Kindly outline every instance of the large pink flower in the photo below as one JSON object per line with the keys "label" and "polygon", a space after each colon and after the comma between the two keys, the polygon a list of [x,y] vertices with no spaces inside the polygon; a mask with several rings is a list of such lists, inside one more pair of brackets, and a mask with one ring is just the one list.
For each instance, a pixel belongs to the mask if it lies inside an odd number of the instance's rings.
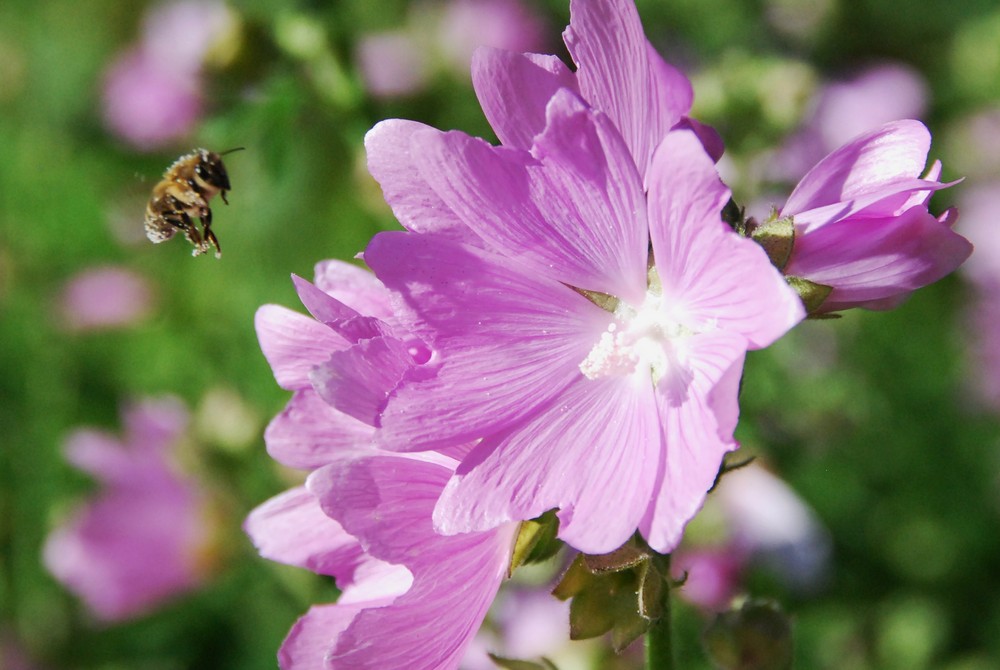
{"label": "large pink flower", "polygon": [[956,217],[952,209],[937,219],[928,212],[927,203],[933,192],[948,185],[938,182],[941,166],[937,161],[922,179],[931,139],[927,130],[919,121],[897,121],[867,132],[823,159],[799,182],[780,213],[794,218],[796,238],[792,255],[784,272],[834,288],[819,311],[830,312],[855,307],[882,309],[894,306],[916,289],[938,280],[956,269],[970,254],[973,246],[950,228]]}
{"label": "large pink flower", "polygon": [[94,476],[103,485],[100,493],[75,514],[70,521],[50,534],[44,549],[44,561],[51,574],[84,600],[97,617],[111,622],[147,613],[164,601],[197,587],[207,575],[210,534],[205,498],[194,483],[177,472],[170,450],[176,444],[187,422],[187,412],[173,399],[141,402],[125,412],[126,436],[123,445],[112,436],[93,430],[79,430],[70,437],[65,451],[72,464]]}
{"label": "large pink flower", "polygon": [[484,618],[508,569],[516,526],[511,524],[491,531],[443,537],[435,532],[430,521],[433,508],[454,467],[454,461],[433,455],[415,457],[375,454],[338,459],[310,475],[307,488],[294,489],[260,506],[248,519],[246,528],[265,557],[335,576],[342,593],[336,604],[315,606],[294,625],[278,654],[282,670],[317,670],[328,668],[442,670],[455,669]]}
{"label": "large pink flower", "polygon": [[428,362],[410,369],[380,414],[377,439],[396,450],[438,449],[480,440],[447,486],[434,516],[440,530],[449,533],[483,530],[560,508],[560,537],[582,551],[597,553],[614,550],[638,528],[656,550],[670,551],[715,478],[723,454],[736,446],[732,436],[738,413],[736,396],[745,350],[769,345],[803,317],[801,304],[756,244],[733,233],[719,218],[729,194],[695,133],[684,129],[668,132],[643,179],[630,148],[608,116],[589,108],[570,90],[560,90],[548,104],[546,127],[527,150],[492,146],[461,133],[427,130],[410,135],[411,154],[400,158],[403,173],[415,168],[437,198],[433,203],[399,200],[419,230],[434,211],[446,212],[456,224],[443,235],[388,232],[375,237],[364,257],[385,285],[403,298],[405,327],[432,349]]}

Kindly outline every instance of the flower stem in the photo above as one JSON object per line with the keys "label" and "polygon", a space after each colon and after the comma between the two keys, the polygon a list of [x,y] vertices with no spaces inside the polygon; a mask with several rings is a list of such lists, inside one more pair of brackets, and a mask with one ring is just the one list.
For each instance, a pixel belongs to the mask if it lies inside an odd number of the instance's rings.
{"label": "flower stem", "polygon": [[[646,670],[674,670],[675,664],[672,633],[671,594],[672,588],[668,587],[662,590],[661,616],[655,621],[646,633]],[[670,586],[670,555],[659,555],[658,567]]]}

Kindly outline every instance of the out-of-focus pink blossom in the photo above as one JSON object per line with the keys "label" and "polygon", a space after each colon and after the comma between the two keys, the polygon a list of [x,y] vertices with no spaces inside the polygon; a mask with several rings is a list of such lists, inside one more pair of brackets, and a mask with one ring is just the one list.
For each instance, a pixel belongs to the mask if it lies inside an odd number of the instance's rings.
{"label": "out-of-focus pink blossom", "polygon": [[920,119],[926,110],[929,88],[920,73],[911,67],[900,63],[884,63],[869,67],[850,80],[832,82],[826,85],[820,93],[813,117],[809,124],[819,135],[826,153],[850,141],[865,132],[899,119]]}
{"label": "out-of-focus pink blossom", "polygon": [[201,116],[202,107],[200,83],[195,73],[177,71],[164,65],[141,49],[133,49],[121,55],[111,66],[106,75],[103,99],[105,121],[111,131],[139,149],[150,150],[187,135]]}
{"label": "out-of-focus pink blossom", "polygon": [[712,611],[721,611],[727,608],[742,586],[742,577],[746,562],[746,552],[737,546],[727,545],[718,547],[682,548],[676,552],[671,564],[671,571],[675,578],[684,578],[684,582],[678,592],[681,597],[701,608]]}
{"label": "out-of-focus pink blossom", "polygon": [[792,135],[773,155],[768,170],[770,179],[793,181],[809,169],[824,156],[862,134],[892,121],[921,118],[927,109],[928,87],[918,71],[902,63],[886,62],[867,67],[853,78],[829,82],[819,90],[814,99],[813,108],[801,130]]}
{"label": "out-of-focus pink blossom", "polygon": [[201,71],[208,50],[232,24],[232,15],[223,3],[177,2],[157,6],[147,17],[141,41],[123,53],[110,65],[105,75],[103,98],[103,115],[108,128],[114,133],[139,149],[150,150],[184,137],[199,119],[203,111]]}
{"label": "out-of-focus pink blossom", "polygon": [[521,0],[452,0],[445,5],[436,42],[453,69],[460,72],[468,72],[473,54],[479,47],[490,47],[518,52],[538,52],[544,47],[546,27],[540,16]]}
{"label": "out-of-focus pink blossom", "polygon": [[780,213],[795,218],[795,245],[785,273],[833,288],[818,312],[832,312],[853,307],[887,309],[895,306],[916,289],[934,282],[953,271],[972,253],[970,242],[950,229],[957,215],[953,209],[936,218],[928,212],[927,204],[933,192],[949,185],[938,182],[942,166],[936,161],[924,174],[930,142],[930,133],[920,122],[909,120],[886,124],[862,135],[825,157],[798,183]]}
{"label": "out-of-focus pink blossom", "polygon": [[729,529],[732,555],[748,557],[767,566],[776,577],[792,588],[808,592],[816,589],[824,582],[830,558],[831,542],[827,532],[813,511],[786,483],[759,465],[752,464],[730,472],[723,476],[713,496],[722,509]]}
{"label": "out-of-focus pink blossom", "polygon": [[172,452],[187,425],[188,413],[177,400],[162,399],[141,402],[124,411],[125,437],[121,441],[101,431],[85,429],[72,433],[66,445],[66,457],[78,468],[93,476],[101,485],[100,491],[64,524],[52,532],[44,546],[44,562],[49,571],[69,589],[79,596],[98,619],[111,622],[137,617],[154,609],[165,601],[198,587],[208,575],[212,534],[206,499],[194,481],[178,472]]}
{"label": "out-of-focus pink blossom", "polygon": [[485,46],[516,51],[538,51],[544,44],[544,22],[531,6],[521,0],[447,0],[443,2],[427,1],[416,3],[408,20],[399,30],[367,34],[358,41],[355,57],[366,90],[375,97],[393,97],[411,95],[425,88],[435,73],[441,70],[467,77],[473,53],[477,48]]}
{"label": "out-of-focus pink blossom", "polygon": [[79,331],[125,327],[139,322],[150,314],[154,302],[152,287],[144,277],[126,268],[110,266],[90,268],[72,277],[63,289],[60,298],[60,310],[63,322],[68,329]]}
{"label": "out-of-focus pink blossom", "polygon": [[978,284],[994,288],[1000,281],[1000,236],[998,232],[997,217],[1000,210],[1000,182],[986,182],[964,188],[958,200],[958,207],[961,212],[961,220],[955,227],[975,245],[976,252],[962,268],[964,274]]}
{"label": "out-of-focus pink blossom", "polygon": [[431,72],[427,51],[411,31],[399,30],[395,31],[367,34],[360,39],[356,48],[356,57],[362,78],[368,92],[375,97],[393,97],[409,95],[420,91],[428,83]]}
{"label": "out-of-focus pink blossom", "polygon": [[968,187],[959,198],[959,207],[963,213],[959,228],[976,246],[976,251],[963,268],[963,272],[972,283],[966,316],[970,378],[974,391],[990,407],[1000,410],[1000,238],[997,234],[997,213],[1000,209],[1000,181]]}
{"label": "out-of-focus pink blossom", "polygon": [[144,20],[141,42],[143,51],[157,62],[178,72],[192,74],[200,72],[211,49],[225,33],[233,28],[234,18],[231,10],[222,2],[200,1],[180,1],[161,4],[153,7]]}
{"label": "out-of-focus pink blossom", "polygon": [[1000,410],[1000,296],[1000,278],[995,278],[991,281],[978,280],[966,307],[966,335],[969,345],[966,350],[968,361],[970,386],[981,402],[995,411]]}

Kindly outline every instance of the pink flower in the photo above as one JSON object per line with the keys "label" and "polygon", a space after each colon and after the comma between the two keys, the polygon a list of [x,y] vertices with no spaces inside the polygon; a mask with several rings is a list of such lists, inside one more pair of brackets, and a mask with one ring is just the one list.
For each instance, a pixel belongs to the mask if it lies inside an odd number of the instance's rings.
{"label": "pink flower", "polygon": [[678,593],[681,597],[703,609],[713,611],[721,611],[727,609],[742,585],[743,572],[746,562],[745,552],[734,546],[710,547],[683,549],[677,552],[671,566],[674,579],[685,579]]}
{"label": "pink flower", "polygon": [[752,464],[726,474],[713,494],[723,510],[732,536],[733,553],[739,554],[767,567],[779,581],[800,592],[814,591],[824,582],[829,565],[831,546],[830,536],[814,512],[787,483],[761,466]]}
{"label": "pink flower", "polygon": [[426,50],[410,31],[400,30],[368,34],[361,38],[356,49],[356,60],[367,91],[375,97],[393,97],[413,94],[424,88],[430,79],[431,69],[427,59]]}
{"label": "pink flower", "polygon": [[818,312],[830,312],[856,307],[883,309],[894,307],[914,290],[938,280],[955,269],[971,254],[972,246],[950,228],[956,217],[952,209],[937,219],[928,212],[927,202],[933,192],[949,185],[938,182],[941,166],[937,161],[921,179],[930,143],[929,131],[918,121],[897,121],[865,133],[820,161],[796,186],[780,214],[794,217],[796,235],[793,253],[784,272],[834,288]]}
{"label": "pink flower", "polygon": [[295,489],[261,506],[248,517],[247,530],[266,557],[335,576],[342,595],[336,604],[315,606],[293,626],[278,655],[282,670],[308,670],[332,667],[429,670],[456,668],[479,627],[508,569],[516,526],[508,525],[491,531],[444,537],[434,531],[430,518],[437,499],[453,471],[454,461],[438,456],[415,457],[373,454],[337,460],[311,474],[306,489]]}
{"label": "pink flower", "polygon": [[70,437],[65,450],[71,463],[95,477],[103,485],[99,494],[49,537],[44,548],[45,567],[65,586],[82,598],[98,619],[116,621],[143,615],[167,600],[198,587],[207,575],[207,559],[211,533],[206,514],[206,502],[194,483],[176,472],[170,453],[185,428],[188,417],[183,407],[172,399],[140,402],[123,413],[126,433],[124,442],[96,430],[79,430]]}
{"label": "pink flower", "polygon": [[[561,90],[548,103],[546,127],[527,150],[492,146],[458,132],[412,131],[409,155],[401,156],[397,171],[383,170],[388,198],[418,231],[447,223],[446,235],[385,233],[375,237],[364,257],[377,276],[406,303],[399,318],[432,349],[429,361],[405,374],[380,413],[377,439],[396,450],[438,449],[480,440],[446,487],[434,515],[437,526],[444,533],[479,531],[560,508],[560,537],[583,552],[613,551],[638,528],[657,551],[670,551],[713,482],[723,454],[736,446],[732,436],[738,413],[736,393],[745,350],[769,345],[804,316],[801,304],[756,244],[736,235],[721,222],[720,211],[730,197],[698,139],[690,130],[672,130],[658,149],[643,180],[630,149],[608,116],[587,108],[572,91]],[[435,195],[423,201],[390,181],[411,178],[416,171]]]}
{"label": "pink flower", "polygon": [[186,136],[201,117],[203,107],[201,96],[201,70],[209,50],[233,24],[232,16],[224,4],[211,2],[176,2],[156,6],[146,19],[141,42],[118,57],[109,68],[104,80],[103,111],[105,122],[111,131],[136,147],[145,150],[154,149]]}
{"label": "pink flower", "polygon": [[831,82],[824,87],[820,94],[811,124],[822,140],[825,150],[829,151],[849,142],[864,132],[896,120],[921,117],[926,110],[928,95],[927,85],[918,71],[904,64],[887,62],[868,67],[849,80]]}
{"label": "pink flower", "polygon": [[74,276],[63,289],[60,299],[60,309],[65,325],[72,330],[92,330],[127,326],[142,320],[149,315],[153,300],[152,289],[144,277],[124,268],[107,266],[90,268]]}
{"label": "pink flower", "polygon": [[451,0],[445,4],[437,41],[453,68],[467,73],[469,64],[476,49],[483,46],[516,51],[537,51],[544,43],[544,23],[529,5],[519,0]]}
{"label": "pink flower", "polygon": [[103,101],[103,113],[108,129],[139,149],[153,149],[185,136],[199,119],[202,111],[200,84],[194,73],[173,71],[139,48],[122,54],[110,67],[105,78]]}

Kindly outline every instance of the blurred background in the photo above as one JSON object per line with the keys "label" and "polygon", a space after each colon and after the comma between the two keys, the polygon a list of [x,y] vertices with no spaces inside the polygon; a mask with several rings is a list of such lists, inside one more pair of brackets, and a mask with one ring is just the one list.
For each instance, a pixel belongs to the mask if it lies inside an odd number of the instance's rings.
{"label": "blurred background", "polygon": [[[239,527],[248,510],[302,478],[279,468],[266,456],[261,431],[290,395],[277,387],[255,341],[253,312],[265,302],[299,308],[289,274],[309,277],[320,259],[351,259],[376,231],[397,227],[364,167],[362,136],[379,119],[401,116],[494,139],[472,92],[467,64],[477,44],[566,55],[559,36],[568,19],[568,0],[383,0],[180,2],[4,0],[0,16],[0,669],[264,669],[276,667],[275,653],[292,622],[311,605],[335,596],[329,581],[260,559]],[[920,118],[930,126],[946,180],[966,179],[935,196],[933,211],[960,206],[959,228],[978,248],[962,273],[917,293],[898,310],[805,323],[771,349],[751,355],[745,376],[739,437],[756,464],[719,491],[692,526],[676,562],[690,572],[676,623],[683,668],[711,668],[700,639],[713,614],[741,594],[778,600],[794,622],[796,668],[985,670],[1000,667],[1000,296],[1000,239],[991,230],[1000,208],[1000,5],[990,0],[760,0],[638,0],[648,38],[695,82],[695,116],[716,126],[728,145],[721,170],[748,211],[764,215],[819,158],[866,128],[897,118]],[[143,215],[150,192],[175,157],[201,146],[217,151],[246,147],[224,158],[233,185],[228,204],[212,201],[223,258],[196,257],[182,238],[155,246],[144,237]],[[549,656],[563,669],[637,667],[629,656],[615,660],[598,643],[565,644],[565,612],[537,609],[515,587],[499,606],[480,645],[512,655]]]}

